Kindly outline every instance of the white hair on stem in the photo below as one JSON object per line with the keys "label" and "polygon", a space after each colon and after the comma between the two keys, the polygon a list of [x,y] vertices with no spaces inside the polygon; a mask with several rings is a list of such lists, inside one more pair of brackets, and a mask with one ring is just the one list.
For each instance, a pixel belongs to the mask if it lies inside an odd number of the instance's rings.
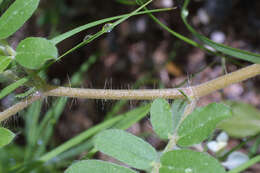
{"label": "white hair on stem", "polygon": [[260,64],[254,64],[231,73],[222,76],[207,82],[197,85],[186,88],[181,88],[159,89],[149,89],[127,90],[117,90],[95,89],[90,89],[74,88],[54,86],[48,86],[48,90],[44,92],[40,95],[34,95],[14,105],[2,112],[0,112],[0,122],[6,119],[20,111],[24,109],[32,103],[38,100],[48,96],[56,96],[61,97],[65,96],[69,97],[89,99],[99,99],[124,100],[122,99],[131,100],[152,100],[157,98],[174,99],[178,98],[182,99],[186,98],[178,91],[181,90],[189,96],[192,94],[197,98],[207,95],[213,92],[226,87],[229,85],[240,82],[253,77],[260,74]]}

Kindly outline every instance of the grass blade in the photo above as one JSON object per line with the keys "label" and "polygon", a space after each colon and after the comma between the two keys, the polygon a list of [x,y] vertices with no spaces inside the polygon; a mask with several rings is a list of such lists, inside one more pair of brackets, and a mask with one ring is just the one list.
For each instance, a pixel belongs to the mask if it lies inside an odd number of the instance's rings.
{"label": "grass blade", "polygon": [[23,78],[9,85],[0,91],[0,99],[4,98],[6,96],[10,93],[14,91],[16,89],[24,84],[28,81],[28,78]]}
{"label": "grass blade", "polygon": [[[123,18],[129,15],[130,14],[125,14],[123,15],[122,15],[111,17],[104,19],[98,20],[94,22],[89,23],[82,26],[76,28],[60,35],[50,40],[55,44],[57,44],[66,39],[80,32],[85,30],[96,26],[102,24],[118,19]],[[146,11],[143,11],[135,13],[134,15],[139,15],[149,13],[161,12],[166,11],[172,10],[172,8],[165,8],[161,9],[158,9]]]}
{"label": "grass blade", "polygon": [[260,63],[260,54],[257,54],[242,50],[230,47],[223,44],[218,43],[214,42],[206,37],[200,34],[193,28],[192,27],[187,21],[188,12],[187,8],[190,1],[191,0],[185,0],[181,13],[181,16],[183,21],[190,32],[197,37],[200,41],[209,46],[217,50],[218,51],[230,56],[240,59],[255,63]]}

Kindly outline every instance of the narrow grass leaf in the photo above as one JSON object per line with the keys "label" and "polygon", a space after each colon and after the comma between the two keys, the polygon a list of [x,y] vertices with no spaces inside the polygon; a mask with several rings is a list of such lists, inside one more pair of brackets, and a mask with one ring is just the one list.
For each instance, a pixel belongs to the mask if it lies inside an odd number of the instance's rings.
{"label": "narrow grass leaf", "polygon": [[41,0],[16,0],[5,12],[0,18],[0,39],[4,39],[8,37],[18,30],[32,15],[37,8],[40,1]]}
{"label": "narrow grass leaf", "polygon": [[35,92],[36,92],[36,88],[34,87],[31,88],[23,93],[15,95],[16,98],[23,98],[27,97]]}
{"label": "narrow grass leaf", "polygon": [[240,138],[244,138],[249,136],[253,136],[259,133],[260,133],[260,111],[254,107],[252,105],[241,102],[229,101],[224,102],[224,103],[230,106],[232,111],[233,115],[232,117],[226,120],[225,120],[218,124],[218,127],[226,132],[232,137]]}
{"label": "narrow grass leaf", "polygon": [[98,160],[82,160],[71,165],[65,172],[66,173],[83,173],[81,172],[90,173],[136,173],[136,172],[128,168],[111,163]]}
{"label": "narrow grass leaf", "polygon": [[[150,104],[146,104],[148,105],[141,106],[135,109],[118,116],[123,116],[124,118],[114,125],[113,128],[124,129],[126,129],[137,122],[141,119],[146,116],[150,109]],[[91,140],[87,140],[87,141],[71,149],[72,150],[67,151],[57,157],[60,159],[63,159],[75,156],[87,150],[90,150],[93,146],[92,138]]]}
{"label": "narrow grass leaf", "polygon": [[82,63],[78,71],[74,73],[70,80],[70,83],[69,83],[72,87],[75,86],[79,86],[81,85],[83,80],[84,80],[85,72],[87,72],[90,67],[94,64],[95,64],[98,58],[96,55],[92,55],[84,62]]}
{"label": "narrow grass leaf", "polygon": [[124,118],[125,119],[123,119],[116,124],[115,124],[114,128],[126,129],[128,128],[146,116],[149,112],[151,105],[149,104],[145,104],[147,105],[141,106],[126,113],[125,112]]}
{"label": "narrow grass leaf", "polygon": [[132,0],[116,0],[116,2],[126,5],[136,5],[136,1]]}
{"label": "narrow grass leaf", "polygon": [[176,150],[165,153],[160,159],[161,163],[160,173],[225,173],[226,171],[216,159],[205,153],[195,151],[186,149],[182,150]]}
{"label": "narrow grass leaf", "polygon": [[223,104],[211,103],[209,105],[195,109],[191,114],[187,116],[187,118],[183,121],[178,129],[178,139],[177,144],[184,147],[199,143],[206,139],[214,130],[215,129],[217,124],[223,120],[232,116],[231,108]]}
{"label": "narrow grass leaf", "polygon": [[157,99],[153,101],[150,111],[151,117],[151,124],[152,122],[153,129],[160,138],[164,139],[168,139],[168,136],[172,134],[173,134],[174,129],[174,125],[173,114],[169,102],[164,99]]}
{"label": "narrow grass leaf", "polygon": [[21,65],[26,68],[31,69],[38,69],[42,67],[46,61],[52,59],[56,59],[58,56],[58,51],[54,44],[50,41],[44,38],[36,37],[28,37],[19,43],[16,50],[17,51],[17,55],[15,57],[16,61]]}
{"label": "narrow grass leaf", "polygon": [[111,26],[107,28],[107,32],[108,31],[110,32],[114,27],[118,25],[132,16],[134,16],[139,11],[145,7],[153,1],[151,0],[149,0],[143,4],[138,8],[127,15],[112,23]]}
{"label": "narrow grass leaf", "polygon": [[27,173],[35,171],[35,169],[39,170],[44,168],[43,167],[44,163],[36,160],[31,160],[22,164],[15,163],[17,164],[16,165],[11,167],[8,171],[8,173]]}
{"label": "narrow grass leaf", "polygon": [[0,91],[0,99],[1,99],[9,94],[19,87],[21,86],[28,81],[28,78],[23,78],[9,85]]}
{"label": "narrow grass leaf", "polygon": [[40,138],[38,131],[38,123],[40,116],[42,105],[42,101],[40,100],[38,100],[31,105],[27,111],[24,117],[25,121],[25,128],[26,140],[27,146],[26,144],[25,151],[24,160],[27,161],[31,160],[32,159],[34,154],[35,154],[35,149],[39,146],[37,145],[38,141],[39,136]]}
{"label": "narrow grass leaf", "polygon": [[[146,3],[132,12],[128,14],[121,18],[120,18],[116,21],[112,23],[107,23],[103,26],[102,30],[101,30],[94,34],[90,36],[86,39],[84,37],[83,41],[72,48],[64,53],[64,54],[60,56],[55,60],[57,61],[64,57],[65,56],[78,49],[88,44],[98,38],[102,35],[106,33],[108,33],[112,31],[114,27],[115,27],[121,23],[126,20],[130,17],[134,15],[143,8],[147,5],[153,1],[151,0]],[[51,64],[55,62],[55,61],[54,61],[44,66],[42,70],[47,69]],[[52,41],[52,43],[53,43],[55,44],[56,43]]]}
{"label": "narrow grass leaf", "polygon": [[54,128],[59,119],[63,112],[67,102],[68,98],[64,97],[63,97],[56,99],[53,103],[50,108],[44,116],[44,117],[38,125],[38,136],[39,134],[38,140],[41,144],[38,148],[37,146],[37,151],[35,152],[35,156],[38,157],[43,154],[46,150],[46,148],[52,136],[53,136]]}
{"label": "narrow grass leaf", "polygon": [[38,137],[39,137],[37,133],[38,131],[38,123],[40,116],[42,105],[42,101],[40,101],[38,100],[31,105],[27,111],[24,116],[25,122],[25,126],[26,140],[28,147],[35,145],[37,142]]}
{"label": "narrow grass leaf", "polygon": [[53,150],[49,152],[42,156],[39,160],[46,162],[47,161],[55,157],[73,147],[81,143],[87,139],[91,137],[96,134],[102,130],[109,128],[116,123],[124,118],[123,116],[117,116],[106,121],[87,130],[74,137],[68,141],[62,144]]}
{"label": "narrow grass leaf", "polygon": [[13,139],[15,136],[15,134],[9,130],[5,128],[1,127],[0,128],[0,148],[4,146],[9,144]]}
{"label": "narrow grass leaf", "polygon": [[4,72],[6,68],[7,68],[12,61],[12,58],[9,56],[0,56],[0,73]]}
{"label": "narrow grass leaf", "polygon": [[95,148],[104,153],[110,156],[115,158],[120,161],[125,163],[135,168],[145,170],[146,170],[152,167],[151,166],[152,162],[156,161],[157,157],[157,153],[156,151],[151,145],[140,138],[133,135],[122,130],[112,129],[108,130],[106,130],[100,133],[95,137],[94,142]]}
{"label": "narrow grass leaf", "polygon": [[[83,25],[76,28],[60,35],[53,38],[51,40],[55,45],[72,36],[80,32],[88,29],[99,25],[102,24],[125,17],[130,14],[126,14],[122,15],[111,17],[104,19],[99,20]],[[143,11],[135,13],[134,15],[139,15],[149,13],[161,12],[166,11],[172,10],[172,8],[162,8],[164,9],[159,9]]]}
{"label": "narrow grass leaf", "polygon": [[205,44],[217,50],[218,51],[230,56],[251,62],[256,63],[260,63],[260,54],[257,54],[242,50],[230,47],[223,44],[217,43],[200,34],[187,22],[187,18],[188,14],[189,13],[187,8],[190,1],[191,0],[185,0],[181,13],[181,15],[182,19],[186,26],[193,35],[195,36]]}

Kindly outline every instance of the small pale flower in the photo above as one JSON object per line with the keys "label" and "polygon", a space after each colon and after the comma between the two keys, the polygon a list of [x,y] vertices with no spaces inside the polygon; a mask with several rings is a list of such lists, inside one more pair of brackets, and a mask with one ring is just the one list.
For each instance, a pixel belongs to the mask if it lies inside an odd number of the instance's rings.
{"label": "small pale flower", "polygon": [[220,151],[227,146],[228,139],[228,135],[224,132],[222,132],[217,136],[216,141],[211,141],[207,143],[207,145],[208,149],[215,153],[216,153]]}
{"label": "small pale flower", "polygon": [[236,151],[234,152],[233,152],[230,154],[225,162],[222,162],[222,165],[228,169],[230,170],[235,168],[248,161],[249,159],[249,157],[245,154],[241,152]]}

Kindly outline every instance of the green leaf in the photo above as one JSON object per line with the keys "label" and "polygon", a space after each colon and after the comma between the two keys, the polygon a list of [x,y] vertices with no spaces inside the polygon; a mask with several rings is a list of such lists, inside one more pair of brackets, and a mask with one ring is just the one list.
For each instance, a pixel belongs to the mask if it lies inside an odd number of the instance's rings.
{"label": "green leaf", "polygon": [[218,51],[231,56],[235,58],[237,58],[251,62],[256,63],[260,63],[260,54],[257,54],[242,50],[230,47],[223,44],[221,44],[214,42],[206,37],[200,34],[193,28],[192,27],[187,21],[188,12],[187,8],[190,1],[191,0],[185,0],[182,10],[181,15],[182,19],[186,26],[192,34],[202,41],[205,44],[210,46]]}
{"label": "green leaf", "polygon": [[0,91],[0,99],[1,99],[6,96],[10,93],[14,91],[16,89],[21,86],[28,81],[28,78],[23,78],[9,85]]}
{"label": "green leaf", "polygon": [[82,160],[71,165],[65,172],[66,173],[104,173],[136,173],[136,172],[128,168],[111,163],[98,160]]}
{"label": "green leaf", "polygon": [[4,146],[9,144],[13,139],[15,136],[15,134],[9,130],[5,128],[0,127],[0,148]]}
{"label": "green leaf", "polygon": [[178,99],[174,100],[174,101],[172,105],[173,121],[173,128],[174,126],[173,130],[175,131],[180,122],[182,116],[184,112],[185,108],[187,105],[187,101],[181,99]]}
{"label": "green leaf", "polygon": [[223,173],[227,172],[225,170],[217,160],[209,155],[204,153],[198,152],[191,150],[186,149],[182,150],[176,150],[165,153],[160,159],[161,163],[160,173]]}
{"label": "green leaf", "polygon": [[24,67],[30,69],[38,69],[42,67],[46,61],[52,59],[56,59],[58,55],[58,53],[57,49],[54,44],[50,41],[44,38],[36,37],[30,37],[20,42],[16,50],[17,54],[15,58],[18,63]]}
{"label": "green leaf", "polygon": [[260,111],[254,107],[252,105],[240,102],[230,101],[224,102],[224,103],[230,106],[232,110],[233,116],[230,118],[221,122],[217,127],[227,132],[230,136],[239,138],[243,138],[249,136],[253,136],[259,133],[260,131]]}
{"label": "green leaf", "polygon": [[168,136],[172,134],[173,134],[174,127],[172,126],[174,125],[173,118],[173,114],[170,106],[168,102],[164,99],[157,99],[153,101],[150,111],[151,117],[151,123],[153,127],[154,130],[159,137],[163,139],[168,139]]}
{"label": "green leaf", "polygon": [[146,170],[152,167],[151,166],[152,162],[156,161],[157,157],[157,153],[156,151],[150,144],[135,136],[122,130],[112,129],[111,130],[107,130],[100,133],[95,137],[94,142],[95,148],[104,153],[119,160],[120,161],[125,163],[135,168],[145,170]]}
{"label": "green leaf", "polygon": [[0,73],[4,72],[4,71],[9,65],[12,61],[12,58],[9,56],[0,56]]}
{"label": "green leaf", "polygon": [[196,109],[189,115],[187,117],[181,124],[179,129],[178,130],[178,139],[177,144],[181,146],[191,146],[191,145],[199,143],[206,139],[214,130],[215,129],[217,124],[221,121],[232,116],[231,109],[227,106],[223,104],[211,103],[205,107],[201,107]]}
{"label": "green leaf", "polygon": [[40,0],[16,0],[5,12],[0,18],[0,39],[4,39],[8,37],[18,30],[32,15],[37,8]]}

